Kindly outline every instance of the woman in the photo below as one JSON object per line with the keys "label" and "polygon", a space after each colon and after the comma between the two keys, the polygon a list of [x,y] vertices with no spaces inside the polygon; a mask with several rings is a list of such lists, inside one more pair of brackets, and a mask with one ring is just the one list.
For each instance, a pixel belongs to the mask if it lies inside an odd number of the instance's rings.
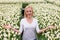
{"label": "woman", "polygon": [[41,29],[39,29],[37,19],[33,18],[33,8],[31,6],[27,6],[24,10],[24,18],[21,20],[20,25],[20,30],[15,30],[17,29],[13,28],[9,25],[4,25],[4,28],[9,29],[11,29],[17,32],[22,33],[23,31],[22,40],[37,40],[36,32],[39,33],[43,32],[48,29],[51,28],[53,28],[53,26],[49,26],[44,29],[39,30]]}

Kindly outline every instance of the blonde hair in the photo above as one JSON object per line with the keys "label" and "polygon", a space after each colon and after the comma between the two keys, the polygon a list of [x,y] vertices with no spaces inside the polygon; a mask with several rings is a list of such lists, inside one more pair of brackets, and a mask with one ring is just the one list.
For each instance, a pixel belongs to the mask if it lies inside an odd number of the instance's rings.
{"label": "blonde hair", "polygon": [[[32,10],[33,13],[33,11],[33,10],[32,6],[29,5],[25,7],[24,12],[24,17],[27,17],[25,11],[26,9],[31,8]],[[32,13],[32,15],[34,14]]]}

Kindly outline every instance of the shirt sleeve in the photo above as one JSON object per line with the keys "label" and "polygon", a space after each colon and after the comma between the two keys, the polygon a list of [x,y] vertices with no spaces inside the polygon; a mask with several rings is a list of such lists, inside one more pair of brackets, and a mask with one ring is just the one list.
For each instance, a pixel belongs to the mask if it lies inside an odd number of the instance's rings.
{"label": "shirt sleeve", "polygon": [[20,25],[20,29],[19,30],[21,34],[23,30],[23,20],[21,20]]}
{"label": "shirt sleeve", "polygon": [[36,31],[38,34],[40,30],[38,25],[38,21],[36,19]]}

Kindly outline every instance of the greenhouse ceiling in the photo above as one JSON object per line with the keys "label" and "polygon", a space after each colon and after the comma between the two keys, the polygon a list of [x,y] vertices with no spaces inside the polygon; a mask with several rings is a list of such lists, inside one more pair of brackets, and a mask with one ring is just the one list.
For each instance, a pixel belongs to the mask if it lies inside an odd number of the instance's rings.
{"label": "greenhouse ceiling", "polygon": [[47,1],[52,2],[56,2],[54,3],[60,4],[60,0],[0,0],[0,3],[17,3],[28,2],[28,3],[31,2],[45,2]]}

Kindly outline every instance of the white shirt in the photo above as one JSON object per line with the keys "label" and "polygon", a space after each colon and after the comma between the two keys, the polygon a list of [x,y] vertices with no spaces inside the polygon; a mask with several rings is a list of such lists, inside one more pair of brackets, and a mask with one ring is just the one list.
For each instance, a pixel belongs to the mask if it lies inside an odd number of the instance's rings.
{"label": "white shirt", "polygon": [[21,34],[23,30],[24,31],[23,34],[23,39],[21,40],[35,40],[36,38],[36,31],[38,33],[40,29],[39,30],[37,19],[33,18],[33,19],[32,23],[29,24],[26,19],[27,18],[23,18],[20,23],[20,32]]}

